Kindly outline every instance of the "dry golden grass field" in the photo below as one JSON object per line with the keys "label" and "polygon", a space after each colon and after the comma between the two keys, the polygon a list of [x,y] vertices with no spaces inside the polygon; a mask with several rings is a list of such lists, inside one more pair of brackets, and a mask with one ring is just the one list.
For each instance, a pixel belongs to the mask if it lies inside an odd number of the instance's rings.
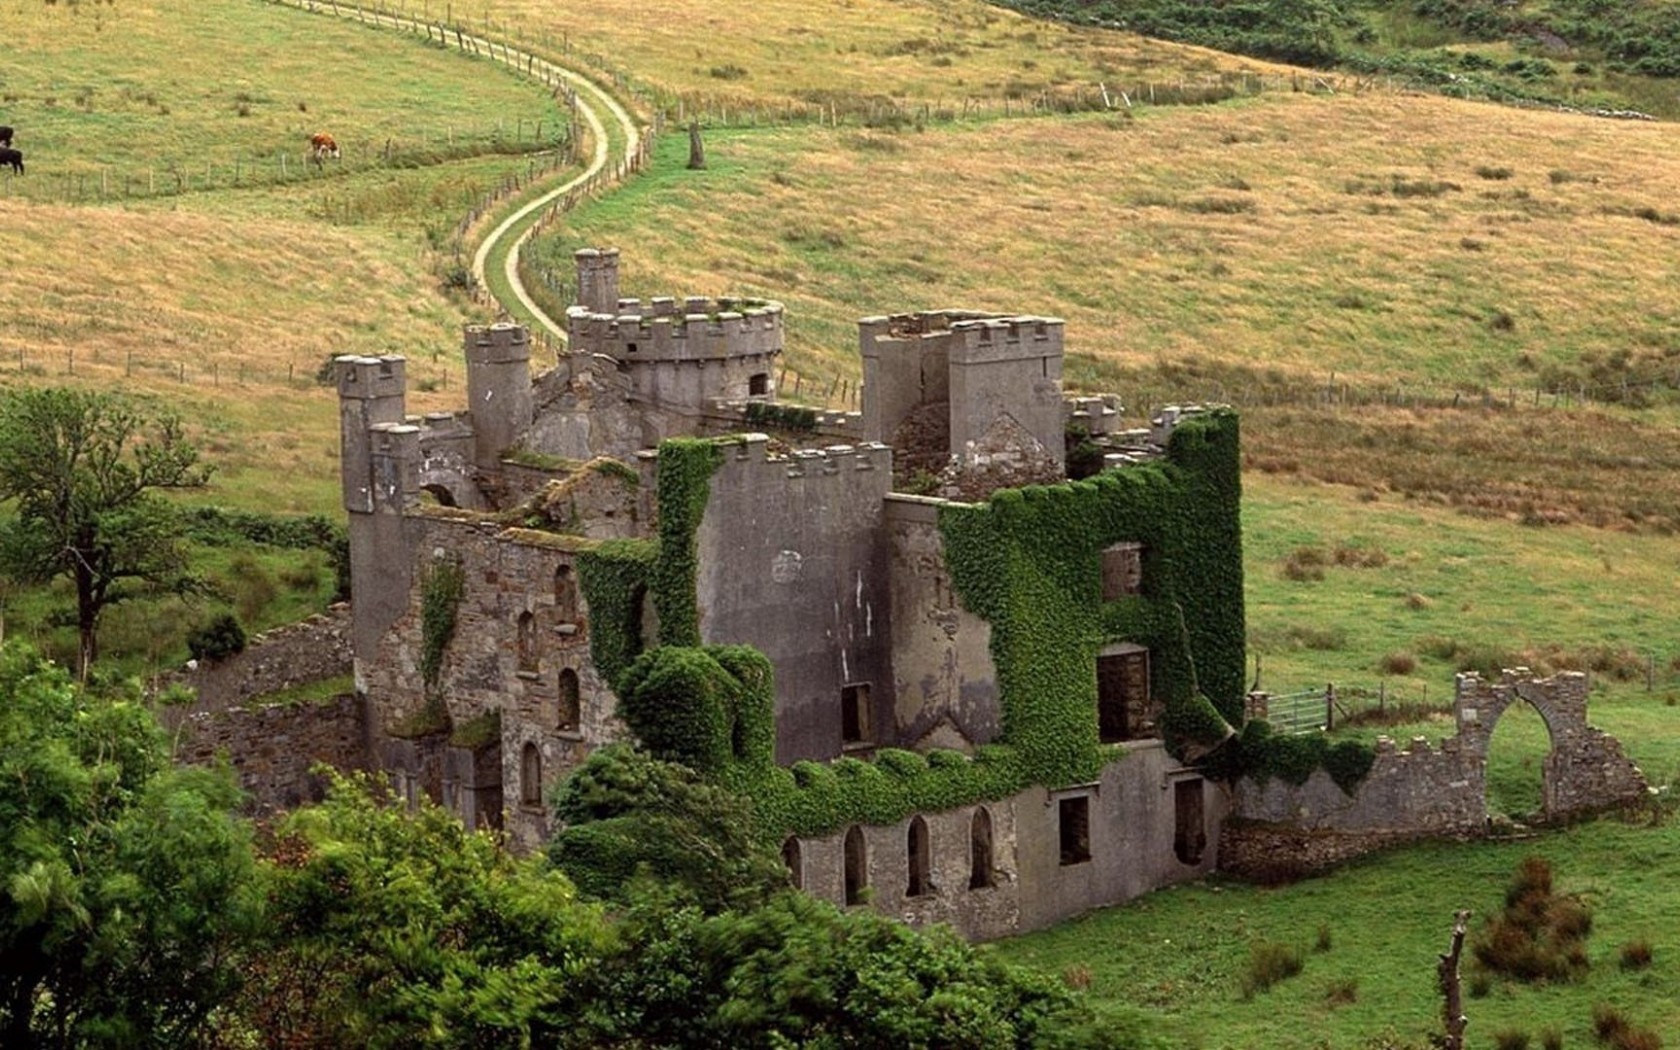
{"label": "dry golden grass field", "polygon": [[[835,102],[869,98],[960,104],[962,99],[1026,98],[1063,89],[1092,89],[1102,82],[1117,90],[1140,81],[1170,82],[1249,71],[1279,73],[1286,67],[1207,50],[1149,40],[1138,36],[1033,20],[978,0],[848,0],[815,6],[807,0],[766,0],[737,8],[710,0],[680,0],[654,5],[628,0],[607,0],[587,5],[561,5],[538,0],[485,0],[451,9],[468,12],[469,25],[489,24],[542,46],[607,57],[609,64],[657,91],[710,106]],[[397,9],[435,14],[444,6],[441,0],[392,0]]]}

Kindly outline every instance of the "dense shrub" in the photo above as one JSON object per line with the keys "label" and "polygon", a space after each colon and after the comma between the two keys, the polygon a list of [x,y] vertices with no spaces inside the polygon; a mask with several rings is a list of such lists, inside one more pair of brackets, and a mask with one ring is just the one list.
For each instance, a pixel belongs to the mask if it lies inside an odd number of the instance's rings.
{"label": "dense shrub", "polygon": [[1551,867],[1546,860],[1535,855],[1524,859],[1507,890],[1505,908],[1499,916],[1490,919],[1474,937],[1472,947],[1477,962],[1486,969],[1524,981],[1572,980],[1581,976],[1589,965],[1584,943],[1593,926],[1590,911],[1577,897],[1554,893]]}
{"label": "dense shrub", "polygon": [[246,633],[233,613],[222,613],[190,632],[187,639],[187,646],[194,660],[214,662],[243,651],[247,643]]}

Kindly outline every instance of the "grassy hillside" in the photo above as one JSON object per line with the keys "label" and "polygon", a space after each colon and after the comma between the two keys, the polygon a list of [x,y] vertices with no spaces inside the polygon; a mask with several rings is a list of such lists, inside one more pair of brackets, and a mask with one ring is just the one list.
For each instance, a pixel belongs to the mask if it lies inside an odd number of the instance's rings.
{"label": "grassy hillside", "polygon": [[[1676,174],[1674,128],[1469,105],[1427,96],[1317,96],[1271,93],[1241,103],[886,131],[854,128],[713,131],[707,172],[685,171],[683,142],[667,137],[654,172],[578,214],[537,248],[563,276],[578,245],[621,245],[625,295],[737,292],[780,298],[789,305],[789,367],[828,388],[835,377],[856,378],[855,318],[872,313],[948,305],[1052,314],[1067,319],[1070,386],[1120,391],[1140,411],[1176,399],[1231,399],[1246,411],[1245,445],[1253,468],[1438,499],[1514,520],[1680,526],[1680,495],[1669,482],[1679,451],[1666,439],[1680,373],[1680,318],[1670,305],[1680,227],[1661,186]],[[1656,404],[1652,412],[1562,411],[1585,394],[1596,403]]]}
{"label": "grassy hillside", "polygon": [[[1162,82],[1279,67],[1207,50],[1170,45],[1137,37],[1034,19],[978,0],[855,0],[816,9],[806,0],[767,0],[753,5],[749,16],[711,0],[677,0],[654,7],[631,0],[606,0],[586,6],[558,5],[538,0],[486,0],[471,5],[471,25],[488,24],[552,50],[564,49],[579,59],[597,55],[666,99],[684,98],[689,106],[835,104],[843,113],[874,98],[957,104],[964,100],[1026,99],[1056,90],[1149,79]],[[394,0],[397,8],[438,10],[438,0]]]}
{"label": "grassy hillside", "polygon": [[1614,4],[1585,0],[1307,0],[1207,4],[1184,0],[1003,0],[1020,11],[1079,24],[1106,26],[1242,54],[1399,79],[1450,95],[1561,105],[1590,110],[1634,108],[1669,120],[1680,113],[1673,82],[1680,73],[1680,7],[1670,0],[1644,0]]}

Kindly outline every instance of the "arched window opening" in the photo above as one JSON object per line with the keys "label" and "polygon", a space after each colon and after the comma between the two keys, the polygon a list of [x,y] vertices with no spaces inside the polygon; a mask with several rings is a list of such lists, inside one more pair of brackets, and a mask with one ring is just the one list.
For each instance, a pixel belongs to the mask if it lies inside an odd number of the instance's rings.
{"label": "arched window opening", "polygon": [[844,841],[844,882],[845,904],[849,906],[863,903],[868,884],[867,846],[860,828],[853,826],[846,834]]}
{"label": "arched window opening", "polygon": [[541,804],[542,795],[541,774],[541,755],[536,743],[527,742],[522,750],[521,771],[521,804],[529,806],[537,806]]}
{"label": "arched window opening", "polygon": [[557,729],[561,731],[575,731],[579,728],[581,699],[579,677],[575,670],[567,668],[559,672],[558,685],[558,700]]}
{"label": "arched window opening", "polygon": [[790,885],[795,889],[803,889],[803,863],[801,847],[798,838],[790,836],[783,844],[781,850],[781,858],[788,871]]}
{"label": "arched window opening", "polygon": [[538,662],[534,614],[527,611],[520,614],[518,621],[518,644],[517,648],[518,670],[524,672],[533,672],[537,670]]}
{"label": "arched window opening", "polygon": [[421,503],[431,503],[439,506],[451,508],[456,507],[457,503],[452,492],[446,486],[434,483],[422,486],[420,491]]}
{"label": "arched window opening", "polygon": [[992,822],[988,809],[979,806],[975,811],[971,823],[971,871],[969,885],[970,890],[994,886],[993,855],[993,835]]}
{"label": "arched window opening", "polygon": [[924,896],[932,893],[929,831],[925,819],[919,815],[910,820],[907,833],[908,875],[907,895],[913,897]]}

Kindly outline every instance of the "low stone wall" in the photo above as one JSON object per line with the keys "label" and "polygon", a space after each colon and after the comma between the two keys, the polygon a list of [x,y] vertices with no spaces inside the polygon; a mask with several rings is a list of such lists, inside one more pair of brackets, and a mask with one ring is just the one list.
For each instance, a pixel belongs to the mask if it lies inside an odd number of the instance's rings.
{"label": "low stone wall", "polygon": [[1386,737],[1379,738],[1373,767],[1351,796],[1341,791],[1322,770],[1300,785],[1244,779],[1234,792],[1233,822],[1227,824],[1220,844],[1222,869],[1268,882],[1319,872],[1363,853],[1413,839],[1476,837],[1487,831],[1486,766],[1489,743],[1499,718],[1515,703],[1528,702],[1545,722],[1551,746],[1543,765],[1543,821],[1556,822],[1642,801],[1649,791],[1641,771],[1624,755],[1618,741],[1587,723],[1588,680],[1583,674],[1568,671],[1542,680],[1522,668],[1504,671],[1498,681],[1486,681],[1474,673],[1457,676],[1454,711],[1457,733],[1434,749],[1420,736],[1403,750]]}
{"label": "low stone wall", "polygon": [[183,764],[209,765],[226,758],[244,790],[251,795],[247,809],[263,815],[321,799],[324,783],[310,772],[320,762],[343,770],[368,769],[364,705],[353,693],[325,702],[190,712],[177,725],[176,761]]}
{"label": "low stone wall", "polygon": [[1230,820],[1221,829],[1218,850],[1221,872],[1265,884],[1284,883],[1323,873],[1347,861],[1372,852],[1425,838],[1422,833],[1398,831],[1318,831],[1272,823]]}

